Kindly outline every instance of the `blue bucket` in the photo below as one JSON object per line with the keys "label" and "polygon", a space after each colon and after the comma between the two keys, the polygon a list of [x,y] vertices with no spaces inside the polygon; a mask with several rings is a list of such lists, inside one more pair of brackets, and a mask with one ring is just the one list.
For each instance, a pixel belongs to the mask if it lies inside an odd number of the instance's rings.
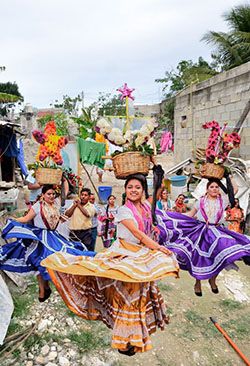
{"label": "blue bucket", "polygon": [[102,203],[107,203],[108,198],[112,193],[112,186],[99,186],[98,189],[99,196]]}
{"label": "blue bucket", "polygon": [[183,176],[179,176],[175,175],[177,176],[173,176],[169,178],[171,182],[172,186],[178,187],[182,187],[185,186],[187,179],[187,177],[182,175]]}

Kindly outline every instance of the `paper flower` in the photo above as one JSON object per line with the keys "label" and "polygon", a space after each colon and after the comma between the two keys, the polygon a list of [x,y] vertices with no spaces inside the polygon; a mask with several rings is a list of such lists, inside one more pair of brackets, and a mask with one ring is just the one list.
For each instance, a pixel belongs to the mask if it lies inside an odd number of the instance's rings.
{"label": "paper flower", "polygon": [[122,100],[126,98],[127,97],[131,99],[132,100],[136,99],[132,96],[132,92],[136,89],[132,88],[133,89],[128,88],[127,84],[126,82],[123,86],[116,90],[119,91],[121,94],[121,98]]}
{"label": "paper flower", "polygon": [[63,161],[60,150],[68,143],[68,139],[62,136],[58,136],[56,132],[56,126],[54,121],[49,121],[44,128],[44,132],[36,130],[32,132],[34,138],[40,145],[38,150],[37,159],[42,162],[48,158],[51,158],[56,165],[62,165]]}
{"label": "paper flower", "polygon": [[225,123],[223,127],[220,127],[219,123],[215,121],[209,121],[211,122],[206,122],[203,126],[204,129],[212,129],[209,137],[207,146],[206,151],[206,157],[207,161],[213,163],[217,164],[222,163],[226,160],[229,153],[232,149],[239,146],[240,142],[240,136],[235,132],[228,134],[224,133],[227,124]]}

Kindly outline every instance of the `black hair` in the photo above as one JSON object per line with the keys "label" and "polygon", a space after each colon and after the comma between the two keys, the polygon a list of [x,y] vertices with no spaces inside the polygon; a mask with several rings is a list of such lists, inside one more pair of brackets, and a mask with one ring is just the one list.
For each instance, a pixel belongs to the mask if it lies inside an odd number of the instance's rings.
{"label": "black hair", "polygon": [[115,200],[116,198],[112,193],[110,196],[109,195],[107,200],[109,201],[109,200],[112,196]]}
{"label": "black hair", "polygon": [[140,182],[145,193],[145,197],[147,200],[149,196],[148,191],[148,187],[146,177],[142,174],[137,173],[139,174],[134,174],[127,177],[124,187],[126,188],[130,180],[131,181],[133,179],[138,180]]}
{"label": "black hair", "polygon": [[210,178],[207,183],[206,188],[207,190],[209,188],[211,184],[215,183],[220,187],[219,181],[220,182],[218,179],[214,178]]}
{"label": "black hair", "polygon": [[80,194],[83,192],[87,192],[90,197],[91,194],[91,190],[88,188],[82,188]]}
{"label": "black hair", "polygon": [[50,184],[45,184],[44,186],[43,184],[42,190],[42,194],[45,194],[47,191],[52,189],[53,191],[54,189],[54,185]]}

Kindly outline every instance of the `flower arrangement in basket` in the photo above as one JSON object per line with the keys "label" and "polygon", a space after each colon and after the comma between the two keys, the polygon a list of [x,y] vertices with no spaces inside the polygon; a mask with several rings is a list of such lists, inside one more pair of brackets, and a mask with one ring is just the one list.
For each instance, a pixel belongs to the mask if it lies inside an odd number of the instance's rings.
{"label": "flower arrangement in basket", "polygon": [[223,127],[220,127],[219,123],[215,121],[205,122],[202,127],[205,129],[212,129],[208,140],[208,144],[206,150],[206,163],[202,165],[200,172],[201,176],[205,178],[215,178],[222,179],[224,174],[225,169],[223,165],[228,156],[229,152],[233,149],[238,147],[240,143],[240,137],[238,133],[234,132],[230,134],[224,133],[227,125],[226,122]]}
{"label": "flower arrangement in basket", "polygon": [[121,94],[121,100],[126,99],[126,122],[124,127],[122,130],[112,126],[111,121],[103,117],[97,121],[96,127],[96,131],[104,136],[112,144],[123,148],[122,152],[117,150],[111,155],[116,178],[121,179],[125,179],[128,175],[138,173],[146,175],[148,174],[151,160],[154,152],[148,143],[148,141],[153,135],[157,125],[153,119],[144,124],[139,130],[135,130],[133,131],[129,129],[130,120],[128,104],[128,99],[135,100],[131,93],[135,90],[128,88],[126,82],[122,88],[117,89]]}
{"label": "flower arrangement in basket", "polygon": [[150,165],[151,158],[153,155],[153,150],[147,143],[149,139],[153,136],[157,124],[153,120],[145,124],[138,130],[130,131],[132,130],[122,131],[118,128],[114,128],[104,117],[97,121],[96,131],[105,136],[106,139],[116,146],[123,146],[123,152],[116,150],[112,155],[112,159],[116,178],[122,179],[126,178],[129,174],[140,173],[146,175],[148,174]]}
{"label": "flower arrangement in basket", "polygon": [[63,163],[63,161],[60,150],[68,143],[68,139],[65,137],[57,135],[56,126],[54,121],[49,121],[46,125],[43,132],[38,130],[33,130],[32,134],[36,141],[40,144],[37,155],[35,167],[36,171],[36,180],[41,184],[60,184],[62,175],[62,170],[60,167]]}

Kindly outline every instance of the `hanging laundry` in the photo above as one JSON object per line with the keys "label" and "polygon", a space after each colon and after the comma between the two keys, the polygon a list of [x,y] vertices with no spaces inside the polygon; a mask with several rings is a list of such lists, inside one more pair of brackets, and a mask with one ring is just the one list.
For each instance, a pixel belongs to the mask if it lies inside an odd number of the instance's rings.
{"label": "hanging laundry", "polygon": [[171,132],[169,131],[165,131],[167,132],[164,132],[161,138],[160,144],[161,148],[161,153],[166,152],[168,152],[169,149],[172,149],[173,142],[172,144],[173,137]]}
{"label": "hanging laundry", "polygon": [[105,156],[106,152],[106,145],[103,143],[99,143],[92,140],[85,140],[81,138],[78,138],[77,143],[78,141],[78,148],[80,160],[82,163],[86,163],[92,165],[94,165],[102,169],[103,169],[105,162],[102,156]]}

